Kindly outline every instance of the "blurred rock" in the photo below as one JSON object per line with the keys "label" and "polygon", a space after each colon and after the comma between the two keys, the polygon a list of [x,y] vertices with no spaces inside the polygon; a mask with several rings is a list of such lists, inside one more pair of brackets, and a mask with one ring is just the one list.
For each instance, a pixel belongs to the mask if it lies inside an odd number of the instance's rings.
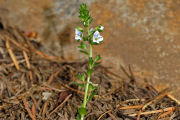
{"label": "blurred rock", "polygon": [[[103,65],[115,68],[118,72],[120,69],[120,65],[126,66],[130,64],[133,66],[136,76],[141,77],[147,77],[151,78],[151,81],[156,84],[158,88],[162,89],[166,86],[177,91],[174,93],[180,92],[180,64],[180,43],[179,39],[180,37],[179,33],[180,29],[180,19],[179,15],[180,11],[180,2],[172,0],[120,0],[101,0],[97,1],[93,0],[88,0],[88,3],[94,20],[92,27],[98,24],[102,24],[105,28],[102,34],[104,37],[104,44],[95,47],[94,54],[102,54],[103,60]],[[74,38],[74,26],[79,25],[78,20],[78,13],[77,13],[80,3],[87,0],[49,0],[40,1],[34,0],[28,1],[22,0],[10,1],[0,0],[0,17],[8,24],[14,25],[26,30],[35,31],[39,33],[39,41],[49,49],[53,50],[53,54],[58,55],[70,60],[78,59],[82,58],[77,49],[77,44]]]}

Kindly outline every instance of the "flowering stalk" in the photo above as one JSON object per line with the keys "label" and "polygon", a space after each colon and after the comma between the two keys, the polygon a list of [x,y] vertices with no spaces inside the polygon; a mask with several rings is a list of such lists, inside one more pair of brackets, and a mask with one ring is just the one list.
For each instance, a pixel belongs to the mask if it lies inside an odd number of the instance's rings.
{"label": "flowering stalk", "polygon": [[[85,89],[84,99],[82,104],[80,108],[78,110],[79,115],[75,118],[78,120],[84,120],[84,116],[85,116],[87,112],[86,107],[87,102],[93,98],[93,96],[97,94],[97,85],[90,82],[91,75],[95,66],[99,65],[99,62],[97,62],[101,59],[100,55],[97,55],[93,60],[92,51],[92,47],[93,45],[97,45],[101,43],[103,43],[103,38],[100,34],[102,31],[104,27],[100,25],[98,25],[94,30],[93,28],[89,29],[89,26],[92,21],[92,19],[90,15],[89,14],[89,10],[88,12],[86,4],[81,4],[79,11],[80,14],[79,17],[85,29],[85,31],[80,27],[76,27],[75,32],[75,38],[79,43],[80,41],[80,46],[77,47],[80,48],[80,52],[84,53],[84,54],[88,55],[89,60],[89,64],[88,69],[86,73],[80,74],[78,76],[79,80],[83,81],[83,84],[77,82],[73,82],[77,85]],[[85,42],[89,42],[86,44],[89,44],[89,52],[87,51],[87,47]]]}
{"label": "flowering stalk", "polygon": [[[85,88],[84,100],[82,105],[85,109],[86,108],[87,98],[88,91],[90,78],[91,76],[91,74],[88,74]],[[93,44],[89,43],[89,59],[93,58],[92,57],[92,45]],[[89,62],[89,68],[87,69],[91,70],[92,68],[91,64]],[[89,32],[89,25],[88,27],[88,31],[87,29],[88,33],[88,37],[90,35]],[[83,117],[80,118],[83,120]]]}

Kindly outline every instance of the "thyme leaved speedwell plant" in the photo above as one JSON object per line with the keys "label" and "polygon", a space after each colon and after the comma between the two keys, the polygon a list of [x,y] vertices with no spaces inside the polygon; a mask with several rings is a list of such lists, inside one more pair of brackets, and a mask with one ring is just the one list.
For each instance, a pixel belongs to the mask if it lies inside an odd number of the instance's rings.
{"label": "thyme leaved speedwell plant", "polygon": [[103,38],[100,34],[100,32],[102,32],[104,28],[103,26],[99,25],[95,28],[91,28],[89,27],[92,22],[93,19],[92,18],[90,15],[86,5],[84,3],[80,5],[79,14],[80,21],[82,24],[84,28],[80,27],[79,26],[75,28],[75,40],[77,40],[80,44],[81,45],[77,47],[81,50],[79,51],[87,55],[88,55],[89,60],[89,64],[87,72],[78,75],[78,79],[82,81],[82,83],[74,82],[77,85],[83,88],[84,88],[85,92],[83,102],[81,106],[78,110],[78,114],[76,118],[78,120],[84,120],[84,116],[86,115],[87,111],[86,106],[87,102],[93,98],[93,96],[97,94],[97,85],[92,83],[90,80],[91,76],[93,72],[93,68],[99,65],[99,60],[101,59],[100,55],[98,55],[94,58],[93,59],[92,50],[93,49],[92,46],[94,45],[98,45],[102,43],[103,43]]}

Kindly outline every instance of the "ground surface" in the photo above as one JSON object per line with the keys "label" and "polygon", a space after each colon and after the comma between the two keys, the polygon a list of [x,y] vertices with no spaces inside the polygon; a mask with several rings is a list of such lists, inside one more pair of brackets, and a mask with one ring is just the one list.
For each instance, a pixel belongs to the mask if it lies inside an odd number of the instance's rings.
{"label": "ground surface", "polygon": [[[180,10],[179,5],[179,1],[171,0],[129,0],[103,0],[97,1],[91,0],[85,1],[89,5],[94,21],[94,25],[101,24],[105,27],[103,34],[104,38],[104,44],[100,47],[96,48],[95,53],[102,54],[103,58],[103,65],[112,67],[118,71],[120,70],[120,65],[128,66],[130,63],[138,75],[139,74],[152,79],[150,80],[155,84],[157,88],[161,89],[168,87],[177,92],[180,92],[180,82],[179,78],[180,72],[180,61],[179,57],[180,46],[179,37],[180,19],[178,15]],[[74,40],[74,28],[78,23],[78,13],[77,11],[80,4],[83,0],[74,0],[70,1],[62,0],[44,0],[43,2],[35,0],[29,1],[21,1],[23,0],[12,1],[0,0],[0,16],[4,21],[4,22],[14,26],[15,25],[21,28],[22,30],[37,31],[39,35],[38,40],[49,49],[53,50],[53,54],[64,57],[72,61],[80,58],[78,51],[76,49],[77,44]],[[180,97],[178,94],[173,94],[178,98]]]}
{"label": "ground surface", "polygon": [[[87,61],[82,62],[76,61],[72,62],[57,56],[50,56],[42,52],[43,47],[41,44],[29,39],[27,35],[22,30],[8,26],[4,27],[1,23],[0,38],[1,47],[0,48],[0,89],[0,119],[5,120],[10,120],[14,119],[21,120],[26,120],[30,119],[35,120],[74,120],[77,115],[77,110],[82,103],[84,91],[77,86],[72,82],[81,82],[76,77],[78,73],[87,72]],[[100,65],[93,70],[95,71],[92,75],[91,80],[94,84],[98,84],[97,95],[93,97],[91,101],[88,102],[87,107],[88,112],[85,118],[87,120],[156,120],[154,119],[163,120],[167,119],[176,120],[180,119],[179,106],[180,102],[171,95],[171,91],[167,89],[160,91],[156,90],[148,81],[148,79],[143,79],[136,75],[131,67],[127,68],[122,67],[118,74],[111,71],[111,69]]]}
{"label": "ground surface", "polygon": [[[180,50],[179,33],[180,29],[180,20],[179,16],[180,8],[179,9],[180,2],[173,0],[127,0],[101,0],[97,1],[91,0],[74,0],[70,1],[64,0],[43,0],[43,2],[35,0],[28,1],[18,0],[14,1],[0,0],[0,18],[2,21],[4,26],[10,26],[13,28],[20,28],[20,31],[34,31],[38,33],[38,37],[33,40],[37,41],[34,44],[38,47],[36,43],[38,40],[43,47],[37,48],[45,53],[45,55],[34,50],[31,52],[41,56],[43,60],[47,59],[52,62],[54,58],[58,61],[57,66],[60,64],[64,65],[62,57],[67,63],[82,64],[86,58],[80,54],[77,49],[77,44],[74,38],[74,29],[76,25],[79,25],[78,20],[78,8],[81,2],[83,1],[87,2],[94,20],[92,27],[98,24],[102,24],[105,28],[102,34],[104,38],[104,42],[101,46],[95,47],[94,54],[101,54],[103,58],[102,65],[104,67],[108,67],[114,73],[122,75],[122,68],[119,66],[124,66],[126,69],[130,65],[136,78],[137,85],[144,84],[144,80],[147,80],[156,90],[161,91],[168,87],[172,92],[173,96],[180,99],[180,94],[176,94],[180,92],[180,65],[180,58],[179,54]],[[9,58],[2,60],[0,62],[8,62],[11,67],[12,60]],[[48,79],[50,74],[55,72],[52,67],[51,72],[44,72],[48,73],[43,80]],[[1,92],[6,89],[7,83],[2,82],[1,88],[3,85]],[[25,81],[22,85],[29,85],[25,90],[30,90],[29,81]],[[11,98],[15,94],[20,94],[21,90],[19,93],[12,92],[14,94],[7,96]],[[154,94],[154,96],[148,96],[149,99],[155,97],[158,93]],[[0,48],[0,55],[4,54],[3,50]],[[21,79],[27,76],[29,75],[23,74]],[[1,47],[6,43],[0,43]],[[42,81],[38,81],[37,84],[41,84]],[[24,90],[20,85],[18,88]],[[16,52],[22,51],[22,49],[15,51]],[[23,63],[23,67],[26,67],[25,63]],[[9,71],[5,74],[9,76]],[[46,61],[47,65],[51,64]],[[7,50],[5,54],[9,54]],[[20,56],[18,52],[16,56]],[[28,54],[29,58],[32,54]],[[57,58],[52,56],[60,56]],[[17,88],[13,88],[11,92]],[[5,42],[7,40],[3,38]],[[21,57],[17,58],[21,60]],[[14,65],[12,69],[15,69]],[[27,110],[23,109],[21,110],[25,111]],[[14,44],[10,43],[14,46]],[[121,83],[117,85],[121,85]]]}

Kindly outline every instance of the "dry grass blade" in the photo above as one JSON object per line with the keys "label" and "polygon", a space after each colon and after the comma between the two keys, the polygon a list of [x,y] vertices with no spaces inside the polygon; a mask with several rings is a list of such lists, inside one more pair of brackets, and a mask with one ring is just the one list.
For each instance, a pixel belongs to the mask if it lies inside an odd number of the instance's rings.
{"label": "dry grass blade", "polygon": [[97,120],[101,120],[102,117],[106,114],[112,111],[113,110],[109,110],[105,112],[101,115],[100,116]]}
{"label": "dry grass blade", "polygon": [[24,97],[22,97],[22,100],[24,104],[25,108],[27,111],[32,120],[36,120],[36,119],[30,109]]}
{"label": "dry grass blade", "polygon": [[27,68],[30,69],[31,67],[27,53],[23,50],[23,54],[27,65]]}
{"label": "dry grass blade", "polygon": [[110,117],[114,120],[117,120],[117,118],[113,115],[110,113],[108,113]]}
{"label": "dry grass blade", "polygon": [[19,63],[16,59],[14,54],[11,48],[10,49],[10,44],[8,40],[6,40],[6,46],[8,50],[10,56],[14,63],[17,70],[20,70]]}
{"label": "dry grass blade", "polygon": [[137,120],[140,120],[140,117],[142,113],[142,109],[138,112],[137,116]]}
{"label": "dry grass blade", "polygon": [[1,36],[3,40],[7,40],[14,44],[15,45],[19,48],[20,48],[26,51],[27,53],[29,50],[16,41],[9,36],[5,33],[1,32],[0,38]]}
{"label": "dry grass blade", "polygon": [[50,116],[63,106],[69,99],[72,95],[73,94],[71,94],[67,96],[63,102],[50,113]]}
{"label": "dry grass blade", "polygon": [[[8,64],[4,67],[6,68],[10,66],[11,66],[11,67],[15,65],[14,62],[9,64]],[[24,63],[26,61],[24,59],[22,60],[17,61],[20,63]]]}
{"label": "dry grass blade", "polygon": [[[169,111],[173,111],[177,108],[173,107],[168,107],[168,108],[157,110],[145,112],[141,112],[141,115],[145,115],[157,113]],[[133,113],[135,114],[131,114],[128,116],[137,116],[139,114]]]}
{"label": "dry grass blade", "polygon": [[164,93],[156,97],[152,100],[145,104],[142,108],[143,111],[144,109],[155,101],[162,98],[167,95],[171,93],[169,92],[165,93]]}
{"label": "dry grass blade", "polygon": [[175,98],[175,97],[170,94],[167,95],[167,96],[174,101],[179,105],[180,105],[180,101]]}
{"label": "dry grass blade", "polygon": [[47,109],[48,101],[47,101],[44,103],[42,115],[42,120],[45,120],[45,114]]}
{"label": "dry grass blade", "polygon": [[129,74],[123,66],[122,65],[120,66],[122,70],[128,78],[131,78],[131,74],[130,76]]}
{"label": "dry grass blade", "polygon": [[63,61],[62,58],[55,56],[51,56],[47,55],[44,53],[40,51],[35,48],[31,48],[33,52],[40,56],[41,57],[48,60],[52,61],[56,61],[60,62],[61,61],[62,62]]}
{"label": "dry grass blade", "polygon": [[130,100],[121,101],[118,105],[117,103],[116,108],[119,108],[121,104],[124,104],[130,102],[141,101],[145,101],[145,99],[128,99]]}
{"label": "dry grass blade", "polygon": [[166,112],[161,114],[158,118],[159,119],[160,119],[168,115],[175,110],[172,110],[174,109],[170,110]]}
{"label": "dry grass blade", "polygon": [[139,112],[137,118],[137,120],[141,119],[140,118],[141,112],[145,110],[145,108],[151,104],[155,101],[162,98],[167,95],[171,93],[170,92],[166,92],[168,93],[160,94],[160,95],[156,97],[152,100],[145,104]]}
{"label": "dry grass blade", "polygon": [[[27,65],[27,68],[30,70],[31,68],[31,67],[28,56],[26,52],[26,51],[23,50],[23,54]],[[29,71],[30,81],[31,79],[31,83],[33,86],[33,77],[32,72],[33,71]]]}
{"label": "dry grass blade", "polygon": [[129,64],[129,69],[131,80],[135,80],[135,78],[130,65]]}
{"label": "dry grass blade", "polygon": [[133,109],[142,108],[142,105],[137,105],[135,106],[127,106],[119,108],[119,109],[123,110],[128,109]]}
{"label": "dry grass blade", "polygon": [[52,90],[60,92],[62,92],[66,90],[61,90],[47,84],[48,83],[44,83],[42,84],[46,87],[41,87],[41,90],[45,89],[48,90]]}
{"label": "dry grass blade", "polygon": [[55,77],[63,70],[61,69],[57,71],[50,76],[48,82],[47,80],[47,84],[51,84],[52,80],[53,82],[54,77]]}
{"label": "dry grass blade", "polygon": [[32,107],[32,112],[33,118],[36,118],[36,113],[35,104],[33,104]]}

